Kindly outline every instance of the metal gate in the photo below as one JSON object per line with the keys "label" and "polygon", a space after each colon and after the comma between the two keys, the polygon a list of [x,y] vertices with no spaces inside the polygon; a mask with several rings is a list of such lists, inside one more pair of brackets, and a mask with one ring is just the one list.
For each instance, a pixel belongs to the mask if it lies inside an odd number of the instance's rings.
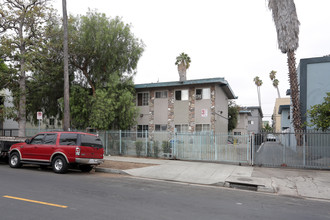
{"label": "metal gate", "polygon": [[290,133],[279,133],[273,134],[266,133],[256,134],[254,140],[255,140],[254,149],[254,163],[255,165],[271,167],[283,167],[306,168],[330,169],[330,132],[308,131],[302,131],[304,132]]}
{"label": "metal gate", "polygon": [[252,138],[248,135],[239,135],[217,134],[211,133],[179,133],[175,135],[172,141],[173,145],[173,156],[178,159],[189,160],[209,161],[224,162],[248,164],[252,164],[251,149],[251,142]]}

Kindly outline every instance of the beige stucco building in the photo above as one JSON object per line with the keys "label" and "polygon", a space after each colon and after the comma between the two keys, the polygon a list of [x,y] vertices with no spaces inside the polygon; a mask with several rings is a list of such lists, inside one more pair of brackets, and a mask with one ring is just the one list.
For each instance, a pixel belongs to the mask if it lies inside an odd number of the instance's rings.
{"label": "beige stucco building", "polygon": [[176,132],[194,132],[211,131],[219,133],[228,133],[228,100],[236,98],[227,81],[223,78],[212,78],[210,79],[204,79],[167,82],[143,84],[135,84],[136,94],[136,103],[139,109],[139,115],[137,119],[137,123],[136,130],[141,132],[146,131],[152,132],[157,131]]}
{"label": "beige stucco building", "polygon": [[279,113],[279,107],[285,105],[290,105],[290,98],[276,98],[276,100],[274,108],[273,117],[272,115],[273,121],[273,126],[274,132],[280,132],[282,131],[281,127],[281,115]]}

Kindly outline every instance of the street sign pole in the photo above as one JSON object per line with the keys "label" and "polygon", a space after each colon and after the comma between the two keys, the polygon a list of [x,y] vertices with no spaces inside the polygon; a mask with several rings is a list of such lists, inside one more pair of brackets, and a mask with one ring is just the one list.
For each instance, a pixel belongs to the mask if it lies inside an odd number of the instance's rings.
{"label": "street sign pole", "polygon": [[39,122],[39,124],[38,129],[40,133],[40,131],[41,121],[43,116],[42,112],[37,112],[37,118]]}

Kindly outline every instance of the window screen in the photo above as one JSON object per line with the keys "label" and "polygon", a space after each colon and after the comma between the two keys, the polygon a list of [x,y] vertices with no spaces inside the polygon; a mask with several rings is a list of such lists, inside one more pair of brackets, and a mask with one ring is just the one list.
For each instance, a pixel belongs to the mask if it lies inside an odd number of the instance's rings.
{"label": "window screen", "polygon": [[149,97],[149,93],[145,92],[143,93],[139,93],[137,94],[138,98],[138,106],[147,106],[148,104]]}
{"label": "window screen", "polygon": [[157,91],[155,94],[156,98],[167,98],[167,91]]}

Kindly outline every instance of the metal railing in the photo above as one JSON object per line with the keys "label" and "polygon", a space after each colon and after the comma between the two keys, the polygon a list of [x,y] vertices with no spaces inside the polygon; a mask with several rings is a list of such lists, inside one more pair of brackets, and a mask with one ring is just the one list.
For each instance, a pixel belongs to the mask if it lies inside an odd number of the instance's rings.
{"label": "metal railing", "polygon": [[[318,169],[330,169],[330,131],[323,132],[310,130],[293,133],[264,133],[249,135],[235,135],[207,132],[209,133],[182,133],[160,132],[152,132],[122,131],[105,131],[91,132],[99,135],[103,142],[106,155],[117,155],[170,158],[174,158],[184,160],[192,160],[222,162],[239,163],[271,167],[317,168]],[[39,129],[26,129],[26,136],[31,137],[38,133]],[[48,129],[43,131],[52,131],[52,129]]]}

